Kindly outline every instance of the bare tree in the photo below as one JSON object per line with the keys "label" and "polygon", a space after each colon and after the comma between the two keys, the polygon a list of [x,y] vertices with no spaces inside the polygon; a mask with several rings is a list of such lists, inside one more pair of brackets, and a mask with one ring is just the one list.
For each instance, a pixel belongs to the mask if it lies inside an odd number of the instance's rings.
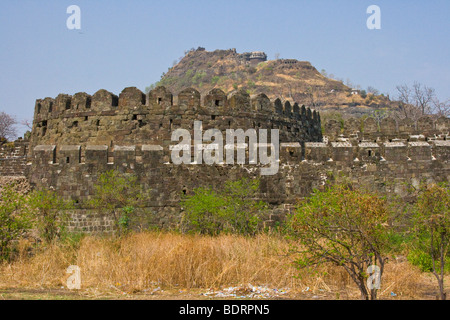
{"label": "bare tree", "polygon": [[368,86],[367,89],[367,93],[370,93],[374,95],[379,95],[379,91],[375,88],[371,86]]}
{"label": "bare tree", "polygon": [[15,126],[17,122],[15,118],[3,112],[0,112],[0,144],[2,143],[1,141],[5,142],[7,140],[16,138],[16,130]]}
{"label": "bare tree", "polygon": [[346,81],[345,85],[350,88],[353,88],[353,84],[349,78],[347,78]]}
{"label": "bare tree", "polygon": [[397,111],[392,114],[399,119],[410,118],[408,119],[416,120],[422,116],[427,115],[448,116],[450,112],[449,101],[441,102],[437,99],[435,91],[433,88],[423,85],[416,81],[411,87],[405,84],[396,86],[397,94],[397,99],[399,102],[399,107]]}
{"label": "bare tree", "polygon": [[413,94],[414,104],[418,107],[420,108],[422,114],[430,114],[431,112],[431,104],[432,102],[435,98],[435,90],[432,88],[423,85],[417,82],[414,82],[413,87]]}
{"label": "bare tree", "polygon": [[24,119],[26,120],[22,120],[20,123],[21,125],[26,127],[30,130],[32,130],[32,121],[28,120],[30,119]]}
{"label": "bare tree", "polygon": [[432,113],[437,115],[438,117],[442,116],[446,117],[450,117],[450,99],[444,102],[440,102],[438,99],[434,99],[432,103]]}
{"label": "bare tree", "polygon": [[312,108],[317,109],[323,103],[322,98],[322,96],[319,88],[315,86],[311,86],[309,87],[308,87],[306,92],[309,104]]}

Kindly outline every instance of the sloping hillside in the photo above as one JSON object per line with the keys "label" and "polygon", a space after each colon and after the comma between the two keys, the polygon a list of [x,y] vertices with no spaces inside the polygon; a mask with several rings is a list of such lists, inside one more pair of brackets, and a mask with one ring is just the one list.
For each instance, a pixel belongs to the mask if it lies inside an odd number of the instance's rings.
{"label": "sloping hillside", "polygon": [[154,85],[164,85],[175,94],[187,87],[194,87],[204,95],[214,88],[219,88],[226,92],[238,89],[244,89],[250,94],[264,93],[271,99],[278,97],[310,106],[321,111],[330,110],[338,110],[347,113],[367,113],[380,108],[389,107],[390,103],[387,97],[361,94],[356,93],[339,81],[325,77],[313,66],[309,62],[292,59],[282,59],[266,61],[262,58],[249,59],[250,53],[238,54],[235,49],[207,51],[203,47],[196,50],[191,50]]}

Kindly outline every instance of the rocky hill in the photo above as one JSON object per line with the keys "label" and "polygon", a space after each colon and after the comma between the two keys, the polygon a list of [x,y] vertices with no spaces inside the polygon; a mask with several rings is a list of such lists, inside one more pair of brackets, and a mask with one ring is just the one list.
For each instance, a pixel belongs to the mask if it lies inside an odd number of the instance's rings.
{"label": "rocky hill", "polygon": [[339,111],[347,115],[351,114],[352,116],[370,113],[377,109],[390,108],[391,104],[388,98],[381,95],[373,95],[353,90],[345,85],[340,81],[328,78],[323,75],[309,62],[292,59],[267,60],[265,52],[237,53],[235,49],[207,51],[202,47],[195,50],[191,50],[176,64],[163,75],[160,81],[152,86],[163,85],[175,94],[187,87],[194,87],[204,95],[214,88],[219,88],[226,92],[242,89],[246,90],[250,95],[264,93],[271,99],[278,97],[297,102],[321,111]]}

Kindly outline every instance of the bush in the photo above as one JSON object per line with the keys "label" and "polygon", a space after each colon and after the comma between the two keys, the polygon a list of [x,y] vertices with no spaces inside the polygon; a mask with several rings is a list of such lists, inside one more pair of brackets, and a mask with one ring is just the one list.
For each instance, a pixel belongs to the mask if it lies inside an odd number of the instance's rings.
{"label": "bush", "polygon": [[409,262],[413,265],[418,266],[422,272],[431,272],[432,270],[432,260],[429,254],[417,249],[412,249],[408,254],[407,258]]}
{"label": "bush", "polygon": [[196,188],[193,195],[184,197],[182,205],[185,210],[181,223],[181,227],[182,231],[194,232],[202,234],[217,235],[224,232],[245,235],[253,235],[259,230],[264,212],[267,205],[263,202],[254,199],[259,187],[259,180],[242,179],[237,181],[228,181],[225,185],[223,189],[217,192],[210,188]]}
{"label": "bush", "polygon": [[12,184],[3,188],[0,195],[0,260],[6,260],[10,258],[10,254],[12,250],[12,244],[25,234],[32,226],[30,215],[26,201],[26,197],[14,190],[14,185]]}
{"label": "bush", "polygon": [[35,226],[38,231],[40,237],[47,243],[52,243],[55,239],[60,238],[65,234],[68,221],[68,217],[65,211],[73,208],[73,201],[65,201],[56,195],[55,191],[45,190],[32,192],[27,198],[27,201],[33,214],[34,222]]}
{"label": "bush", "polygon": [[212,85],[216,85],[220,79],[220,77],[218,76],[214,76],[213,78],[212,76],[211,83]]}
{"label": "bush", "polygon": [[136,208],[145,207],[146,203],[149,199],[149,193],[144,190],[137,180],[137,176],[128,174],[123,174],[115,170],[111,170],[101,174],[98,178],[98,180],[94,187],[95,192],[91,200],[87,201],[87,205],[91,207],[96,208],[112,215],[116,225],[119,235],[126,233],[131,229],[130,222]]}

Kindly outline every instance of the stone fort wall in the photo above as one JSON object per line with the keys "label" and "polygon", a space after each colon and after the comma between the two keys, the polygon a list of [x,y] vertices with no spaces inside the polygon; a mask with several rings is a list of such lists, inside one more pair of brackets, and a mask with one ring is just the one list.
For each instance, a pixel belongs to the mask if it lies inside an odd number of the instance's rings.
{"label": "stone fort wall", "polygon": [[[324,124],[322,133],[319,113],[303,106],[278,99],[271,101],[264,95],[251,97],[242,91],[227,95],[217,88],[202,98],[196,89],[185,89],[176,98],[162,86],[145,95],[136,88],[125,88],[118,97],[102,89],[92,96],[82,93],[37,100],[31,138],[16,150],[15,158],[0,152],[0,175],[25,175],[35,188],[54,188],[62,197],[78,202],[78,208],[72,212],[71,231],[106,232],[113,230],[112,218],[83,207],[83,201],[92,197],[94,185],[100,173],[113,169],[126,173],[136,174],[138,180],[152,195],[146,209],[141,209],[134,223],[136,227],[172,227],[176,225],[182,211],[179,200],[182,194],[191,194],[193,189],[200,186],[221,187],[225,181],[242,177],[259,178],[261,182],[259,197],[270,204],[271,210],[266,222],[272,224],[282,219],[298,199],[308,196],[314,188],[320,188],[329,180],[344,176],[356,184],[372,187],[382,192],[406,196],[408,185],[418,186],[422,182],[435,182],[450,181],[450,160],[449,118],[434,119],[425,117],[415,122],[384,119],[379,123],[372,119],[350,119],[342,123],[332,120]],[[171,132],[177,128],[192,130],[194,120],[202,120],[204,129],[216,128],[222,131],[231,128],[280,129],[280,160],[278,173],[271,176],[260,176],[261,165],[229,165],[225,164],[205,165],[174,165],[170,160]],[[20,164],[14,169],[13,160]]]}
{"label": "stone fort wall", "polygon": [[27,157],[29,149],[29,141],[20,139],[12,143],[8,143],[0,146],[0,176],[25,176],[27,169]]}
{"label": "stone fort wall", "polygon": [[[200,186],[211,186],[218,189],[228,180],[242,177],[259,178],[261,182],[259,197],[271,205],[272,211],[266,222],[273,223],[282,219],[296,201],[310,194],[313,189],[320,188],[328,181],[336,177],[345,176],[357,185],[372,186],[375,190],[406,197],[408,185],[417,187],[423,182],[441,182],[450,180],[450,140],[418,141],[395,140],[391,142],[378,143],[341,138],[334,142],[306,142],[303,147],[298,143],[283,143],[280,148],[280,167],[278,173],[272,176],[260,176],[260,165],[175,165],[168,161],[170,151],[155,145],[131,146],[117,146],[109,158],[109,146],[87,146],[85,159],[81,162],[80,153],[81,146],[60,146],[58,153],[56,145],[36,146],[29,177],[31,184],[39,188],[53,187],[61,195],[81,203],[93,194],[93,187],[99,174],[112,169],[122,172],[136,174],[139,178],[139,183],[151,192],[151,199],[146,210],[142,212],[136,224],[142,227],[154,226],[163,227],[174,227],[180,219],[179,201],[182,194],[191,194],[193,189]],[[111,226],[111,221],[88,210],[82,208],[73,215],[73,230],[108,231]]]}

